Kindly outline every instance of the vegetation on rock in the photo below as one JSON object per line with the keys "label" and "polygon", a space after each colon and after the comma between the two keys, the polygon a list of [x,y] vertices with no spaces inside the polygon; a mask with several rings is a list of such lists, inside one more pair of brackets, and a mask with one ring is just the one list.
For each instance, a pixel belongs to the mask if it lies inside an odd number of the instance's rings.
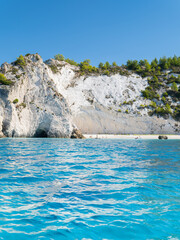
{"label": "vegetation on rock", "polygon": [[57,73],[58,71],[58,70],[57,66],[53,65],[48,65],[51,69],[53,73]]}
{"label": "vegetation on rock", "polygon": [[13,102],[14,104],[18,103],[18,99],[14,99]]}
{"label": "vegetation on rock", "polygon": [[4,75],[5,74],[0,73],[0,83],[4,85],[11,85],[13,82],[12,81],[7,79]]}
{"label": "vegetation on rock", "polygon": [[[150,115],[155,115],[165,117],[171,116],[175,119],[180,119],[180,57],[175,56],[167,58],[165,57],[158,59],[156,58],[149,63],[147,59],[141,60],[128,60],[126,65],[117,66],[119,65],[115,62],[112,62],[112,64],[107,61],[104,63],[100,62],[98,67],[92,66],[89,59],[87,59],[79,63],[75,62],[76,61],[64,57],[61,53],[54,56],[55,60],[62,61],[66,62],[70,64],[78,67],[75,71],[80,75],[105,75],[109,76],[117,74],[128,76],[133,73],[137,74],[142,77],[146,77],[145,81],[148,81],[148,86],[142,91],[142,96],[146,100],[145,104],[142,104],[138,107],[143,111],[148,109]],[[18,68],[18,66],[24,67],[30,61],[27,57],[31,54],[26,54],[24,58],[21,54],[16,60],[11,68],[11,72],[15,75],[16,78],[20,78],[21,75],[17,75],[18,71],[23,70]],[[0,74],[0,83],[4,85],[11,85],[13,82],[7,79],[3,71]],[[57,73],[60,65],[56,64],[47,64],[51,69],[53,73]],[[130,101],[124,101],[121,105],[133,105],[134,100]],[[128,109],[117,109],[118,112],[124,111],[127,113],[131,111]],[[12,102],[17,104],[17,98]],[[40,56],[36,55],[36,59],[38,60]]]}
{"label": "vegetation on rock", "polygon": [[15,65],[18,65],[22,67],[26,65],[26,63],[24,57],[21,55],[20,55],[15,62]]}

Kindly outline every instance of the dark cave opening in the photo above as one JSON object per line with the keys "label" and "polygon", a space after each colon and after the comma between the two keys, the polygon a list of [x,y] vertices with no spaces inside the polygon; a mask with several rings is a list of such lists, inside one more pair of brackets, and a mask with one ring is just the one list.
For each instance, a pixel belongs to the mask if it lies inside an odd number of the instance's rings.
{"label": "dark cave opening", "polygon": [[47,138],[48,137],[47,132],[43,129],[37,129],[34,135],[35,138]]}

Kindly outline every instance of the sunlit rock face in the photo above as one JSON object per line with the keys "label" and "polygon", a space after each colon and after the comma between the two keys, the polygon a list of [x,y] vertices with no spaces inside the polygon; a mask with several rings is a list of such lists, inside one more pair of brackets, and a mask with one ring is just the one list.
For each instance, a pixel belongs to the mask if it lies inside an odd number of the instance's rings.
{"label": "sunlit rock face", "polygon": [[5,136],[12,137],[70,137],[73,129],[69,108],[65,99],[61,94],[57,92],[53,81],[50,76],[49,72],[51,71],[47,65],[43,63],[42,59],[37,55],[31,55],[25,58],[27,63],[25,67],[14,66],[6,64],[5,76],[14,82],[13,86],[0,86],[0,128]]}
{"label": "sunlit rock face", "polygon": [[101,75],[103,76],[96,75],[92,76],[79,76],[77,73],[77,68],[64,63],[60,70],[55,74],[50,73],[57,89],[66,99],[72,114],[73,123],[84,133],[91,133],[98,134],[96,133],[121,134],[156,134],[161,133],[178,134],[180,131],[180,123],[169,117],[168,119],[160,118],[153,116],[149,117],[147,108],[143,108],[142,105],[149,105],[152,101],[143,99],[141,91],[147,87],[148,83],[146,78],[142,78],[135,74],[128,76],[122,76],[118,74],[110,76]]}
{"label": "sunlit rock face", "polygon": [[166,119],[148,116],[147,108],[142,108],[141,105],[149,105],[151,101],[143,99],[141,91],[145,89],[147,85],[147,79],[142,79],[140,76],[133,74],[127,77],[118,74],[110,76],[99,75],[81,76],[79,72],[79,68],[62,61],[51,59],[45,62],[41,58],[38,54],[25,56],[26,65],[22,67],[7,63],[3,64],[0,70],[8,79],[13,81],[13,85],[9,86],[0,85],[0,136],[17,137],[71,137],[73,130],[77,128],[84,133],[142,134],[153,134],[163,133],[176,134],[180,132],[180,126],[178,122],[171,118]]}

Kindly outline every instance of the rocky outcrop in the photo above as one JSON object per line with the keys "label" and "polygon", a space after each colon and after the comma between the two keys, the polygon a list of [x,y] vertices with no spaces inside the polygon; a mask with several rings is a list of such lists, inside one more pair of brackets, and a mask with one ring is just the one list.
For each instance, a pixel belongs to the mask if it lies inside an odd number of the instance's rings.
{"label": "rocky outcrop", "polygon": [[167,140],[169,138],[166,136],[161,135],[157,137],[159,138],[157,139],[163,140]]}
{"label": "rocky outcrop", "polygon": [[115,134],[180,134],[180,122],[175,120],[170,116],[166,119],[148,115],[148,110],[142,106],[149,105],[150,101],[143,98],[141,93],[148,85],[147,79],[134,74],[128,76],[124,76],[117,74],[110,76],[101,75],[81,76],[78,67],[69,64],[65,62],[52,59],[44,62],[38,54],[25,56],[25,66],[5,63],[1,67],[0,72],[4,74],[8,80],[12,80],[13,84],[8,86],[0,85],[0,136],[15,137],[63,137],[82,138],[85,133],[96,134],[100,133]]}
{"label": "rocky outcrop", "polygon": [[13,86],[0,86],[0,128],[5,136],[10,137],[70,137],[73,130],[73,126],[71,118],[70,110],[65,98],[57,91],[53,81],[49,75],[49,71],[51,71],[38,55],[31,55],[25,58],[27,63],[24,67],[7,64],[5,68],[3,64],[3,70],[6,74],[7,79],[13,80]]}
{"label": "rocky outcrop", "polygon": [[71,139],[72,138],[84,139],[85,138],[81,132],[81,131],[77,129],[73,129],[73,131],[71,135]]}
{"label": "rocky outcrop", "polygon": [[180,122],[176,121],[170,116],[166,119],[161,117],[153,116],[149,116],[148,109],[143,106],[150,105],[151,101],[142,97],[141,91],[147,87],[148,83],[147,78],[142,78],[135,74],[128,76],[123,76],[118,74],[110,76],[101,75],[83,76],[77,76],[77,69],[66,64],[60,71],[55,74],[54,81],[59,92],[61,92],[66,99],[72,112],[73,122],[84,134],[180,134]]}

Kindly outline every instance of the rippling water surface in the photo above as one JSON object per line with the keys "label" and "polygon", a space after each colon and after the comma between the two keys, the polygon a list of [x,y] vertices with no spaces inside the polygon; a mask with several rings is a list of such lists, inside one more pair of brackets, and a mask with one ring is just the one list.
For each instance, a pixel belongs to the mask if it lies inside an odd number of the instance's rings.
{"label": "rippling water surface", "polygon": [[150,239],[160,239],[175,240],[180,239],[180,141],[176,140],[104,140],[92,139],[86,140],[52,139],[0,139],[0,239],[10,240],[33,239],[92,239],[96,240],[105,239]]}

